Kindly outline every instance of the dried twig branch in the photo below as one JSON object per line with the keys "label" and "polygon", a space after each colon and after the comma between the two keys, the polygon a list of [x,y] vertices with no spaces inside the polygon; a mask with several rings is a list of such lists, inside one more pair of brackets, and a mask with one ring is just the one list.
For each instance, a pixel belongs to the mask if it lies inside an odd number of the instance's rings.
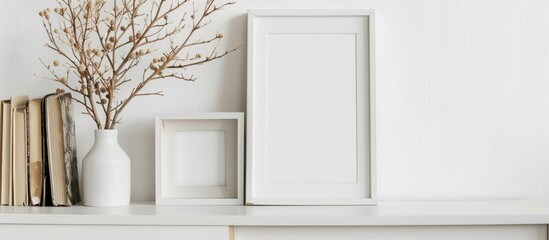
{"label": "dried twig branch", "polygon": [[[191,81],[197,80],[194,75],[188,76],[184,74],[188,67],[203,64],[223,57],[237,49],[232,49],[218,53],[218,45],[224,36],[220,33],[205,39],[192,40],[198,32],[212,21],[211,15],[235,2],[226,2],[217,4],[218,0],[132,0],[83,0],[79,1],[67,0],[57,0],[58,5],[52,10],[48,8],[39,12],[48,40],[45,46],[58,54],[65,63],[61,63],[57,60],[52,64],[42,63],[51,76],[42,78],[60,83],[63,88],[76,93],[75,101],[84,106],[85,114],[91,116],[98,129],[113,129],[120,121],[120,115],[135,96],[163,96],[163,92],[143,92],[149,82],[169,78]],[[208,54],[196,53],[195,46],[208,46],[214,44]],[[169,42],[169,48],[164,50],[153,50],[154,45]],[[116,96],[123,86],[131,89],[128,95],[123,97]],[[141,71],[142,79],[133,84],[132,76]],[[149,61],[143,69],[142,61]],[[169,19],[180,19],[174,22]]]}

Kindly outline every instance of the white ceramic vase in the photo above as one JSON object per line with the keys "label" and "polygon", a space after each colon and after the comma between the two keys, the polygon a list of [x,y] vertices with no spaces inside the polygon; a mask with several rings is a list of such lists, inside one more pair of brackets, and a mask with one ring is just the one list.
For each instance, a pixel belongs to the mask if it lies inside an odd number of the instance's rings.
{"label": "white ceramic vase", "polygon": [[93,146],[82,162],[82,172],[83,204],[86,206],[96,206],[100,207],[117,206],[122,206],[130,204],[131,186],[131,173],[130,160],[128,156],[118,143],[117,134],[117,130],[95,130],[95,141]]}

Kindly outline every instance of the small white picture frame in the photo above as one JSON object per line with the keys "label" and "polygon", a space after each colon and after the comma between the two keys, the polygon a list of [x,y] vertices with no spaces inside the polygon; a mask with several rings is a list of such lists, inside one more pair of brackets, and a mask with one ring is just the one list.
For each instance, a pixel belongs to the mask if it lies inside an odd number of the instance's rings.
{"label": "small white picture frame", "polygon": [[155,138],[156,158],[156,205],[243,205],[244,193],[243,183],[244,119],[244,113],[226,112],[218,112],[214,113],[193,113],[173,115],[161,114],[156,116]]}
{"label": "small white picture frame", "polygon": [[375,205],[376,191],[375,114],[374,10],[248,10],[248,62],[246,196],[246,205]]}

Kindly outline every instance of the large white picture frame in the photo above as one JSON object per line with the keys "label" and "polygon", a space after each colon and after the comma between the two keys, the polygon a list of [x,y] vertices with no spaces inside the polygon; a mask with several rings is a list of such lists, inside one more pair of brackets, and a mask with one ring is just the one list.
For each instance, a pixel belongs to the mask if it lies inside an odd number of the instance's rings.
{"label": "large white picture frame", "polygon": [[155,136],[156,148],[156,205],[243,205],[244,195],[243,177],[244,135],[244,113],[195,113],[172,115],[157,115]]}
{"label": "large white picture frame", "polygon": [[248,66],[246,200],[246,205],[371,205],[376,204],[375,101],[374,34],[374,10],[249,10],[248,15]]}

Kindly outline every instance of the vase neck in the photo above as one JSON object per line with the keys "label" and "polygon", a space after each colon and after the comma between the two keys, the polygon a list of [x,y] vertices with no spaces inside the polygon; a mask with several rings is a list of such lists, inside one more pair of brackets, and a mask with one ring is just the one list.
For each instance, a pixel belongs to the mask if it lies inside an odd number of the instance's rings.
{"label": "vase neck", "polygon": [[116,144],[118,143],[117,139],[117,135],[118,131],[116,129],[110,130],[100,129],[96,129],[95,132],[95,143],[101,143]]}

